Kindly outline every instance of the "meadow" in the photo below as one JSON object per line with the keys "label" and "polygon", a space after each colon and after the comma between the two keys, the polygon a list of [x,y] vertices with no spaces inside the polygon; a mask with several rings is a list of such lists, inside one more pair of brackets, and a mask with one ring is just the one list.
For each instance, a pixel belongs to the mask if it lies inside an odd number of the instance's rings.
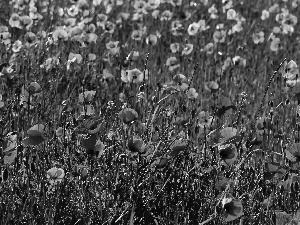
{"label": "meadow", "polygon": [[147,225],[219,225],[226,224],[249,225],[300,225],[300,125],[300,82],[299,73],[300,31],[297,19],[300,6],[300,0],[256,0],[250,1],[216,0],[17,0],[1,0],[0,6],[0,224],[54,225],[58,224]]}

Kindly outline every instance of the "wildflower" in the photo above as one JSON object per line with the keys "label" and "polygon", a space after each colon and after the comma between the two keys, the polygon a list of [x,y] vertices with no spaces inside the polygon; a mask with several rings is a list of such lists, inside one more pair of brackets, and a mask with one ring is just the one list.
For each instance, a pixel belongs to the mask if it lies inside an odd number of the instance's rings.
{"label": "wildflower", "polygon": [[236,161],[237,157],[237,149],[235,145],[230,143],[231,144],[224,144],[219,146],[219,150],[220,158],[224,161],[226,165],[231,165]]}
{"label": "wildflower", "polygon": [[145,147],[145,143],[144,142],[141,138],[134,136],[133,136],[128,140],[127,145],[128,149],[132,152],[144,152]]}
{"label": "wildflower", "polygon": [[195,22],[191,24],[190,24],[188,28],[188,34],[192,36],[193,35],[197,34],[198,31],[200,27],[200,24]]}
{"label": "wildflower", "polygon": [[147,5],[149,7],[153,10],[154,9],[158,8],[158,7],[160,4],[160,0],[148,0]]}
{"label": "wildflower", "polygon": [[198,96],[198,94],[194,88],[190,88],[187,92],[186,95],[187,93],[187,98],[190,99],[196,99]]}
{"label": "wildflower", "polygon": [[169,3],[174,7],[182,5],[182,0],[169,0]]}
{"label": "wildflower", "polygon": [[[45,140],[42,134],[44,130],[45,126],[42,124],[36,124],[27,131],[28,137],[24,138],[22,141],[23,145],[27,146],[30,145],[37,145],[41,144]],[[24,95],[23,96],[27,101],[28,97]],[[31,95],[30,97],[32,97]]]}
{"label": "wildflower", "polygon": [[211,91],[211,93],[216,93],[218,91],[219,87],[218,83],[217,83],[213,81],[209,81],[211,82],[206,82],[205,84],[205,88],[207,91]]}
{"label": "wildflower", "polygon": [[203,50],[208,54],[212,54],[214,50],[214,44],[212,43],[208,43],[204,48]]}
{"label": "wildflower", "polygon": [[269,11],[271,13],[272,13],[279,9],[279,5],[277,3],[273,5],[269,8],[268,12]]}
{"label": "wildflower", "polygon": [[274,38],[271,43],[270,46],[271,51],[273,51],[277,52],[280,46],[280,39],[278,38]]}
{"label": "wildflower", "polygon": [[241,66],[245,66],[246,64],[246,59],[243,59],[243,58],[239,56],[234,56],[236,57],[232,58],[232,61],[234,65]]}
{"label": "wildflower", "polygon": [[25,15],[25,16],[20,17],[21,26],[25,27],[27,30],[32,26],[33,22],[33,21],[30,17]]}
{"label": "wildflower", "polygon": [[71,17],[75,17],[78,13],[79,11],[78,7],[76,5],[72,5],[67,11],[68,13]]}
{"label": "wildflower", "polygon": [[237,33],[243,30],[242,23],[241,21],[238,21],[228,32],[229,35],[236,33]]}
{"label": "wildflower", "polygon": [[265,32],[261,31],[257,33],[255,33],[252,35],[252,39],[255,44],[263,43],[264,41],[264,33]]}
{"label": "wildflower", "polygon": [[166,11],[162,12],[160,19],[161,21],[165,21],[163,20],[167,21],[171,20],[173,16],[173,13],[169,10],[164,10]]}
{"label": "wildflower", "polygon": [[142,38],[143,32],[139,30],[134,30],[131,35],[131,38],[134,40],[140,41]]}
{"label": "wildflower", "polygon": [[182,55],[189,55],[193,50],[193,44],[184,44],[183,46]]}
{"label": "wildflower", "polygon": [[177,68],[180,67],[180,64],[178,64],[177,59],[176,57],[169,57],[166,62],[166,66],[168,66],[170,72],[171,71],[172,71]]}
{"label": "wildflower", "polygon": [[146,9],[147,3],[145,1],[141,0],[136,0],[133,5],[134,8],[136,13],[139,13],[148,14],[147,10]]}
{"label": "wildflower", "polygon": [[137,51],[131,51],[126,58],[126,60],[131,61],[138,61],[138,60],[140,57],[140,53]]}
{"label": "wildflower", "polygon": [[21,41],[20,40],[16,40],[18,41],[15,41],[12,47],[12,51],[16,53],[19,52],[21,51],[19,50],[21,50],[23,46]]}
{"label": "wildflower", "polygon": [[209,14],[210,12],[210,17],[211,19],[215,19],[218,18],[218,14],[217,16],[218,11],[214,3],[208,10]]}
{"label": "wildflower", "polygon": [[175,20],[171,22],[171,31],[174,36],[182,35],[184,30],[183,26],[181,21],[177,20]]}
{"label": "wildflower", "polygon": [[230,20],[235,20],[237,18],[237,14],[235,10],[231,8],[231,10],[230,8],[227,12],[227,19]]}
{"label": "wildflower", "polygon": [[224,43],[225,41],[226,35],[226,31],[222,30],[216,30],[213,35],[213,38],[216,43]]}
{"label": "wildflower", "polygon": [[263,10],[262,12],[261,19],[263,20],[267,20],[265,19],[269,18],[270,14],[269,11],[265,10]]}
{"label": "wildflower", "polygon": [[180,47],[179,43],[172,43],[170,46],[170,48],[172,52],[173,53],[174,53],[178,52]]}
{"label": "wildflower", "polygon": [[106,21],[105,23],[105,27],[104,28],[105,32],[107,32],[111,34],[114,32],[115,28],[116,25],[113,23],[109,21]]}
{"label": "wildflower", "polygon": [[13,13],[10,18],[9,21],[9,25],[12,27],[16,27],[21,29],[22,28],[21,25],[21,20],[20,16],[16,13]]}
{"label": "wildflower", "polygon": [[285,78],[289,80],[293,80],[299,78],[299,70],[298,66],[295,61],[291,60],[285,67],[284,69],[283,76]]}
{"label": "wildflower", "polygon": [[110,51],[111,54],[115,55],[119,53],[120,47],[118,46],[119,42],[120,41],[114,41],[116,42],[111,41],[106,44],[106,48]]}
{"label": "wildflower", "polygon": [[[136,69],[128,70],[128,72],[127,76],[128,82],[133,83],[140,83],[144,80],[144,73],[140,71],[141,70],[134,68]],[[145,77],[146,80],[148,78],[146,77]]]}
{"label": "wildflower", "polygon": [[57,28],[53,33],[52,35],[54,43],[55,42],[56,42],[60,39],[61,39],[65,41],[68,39],[68,34],[65,30],[61,28]]}
{"label": "wildflower", "polygon": [[160,15],[160,11],[159,10],[155,10],[152,12],[152,16],[154,19],[158,19],[159,13]]}
{"label": "wildflower", "polygon": [[198,23],[200,31],[204,31],[210,28],[208,27],[210,26],[206,26],[206,21],[204,20],[199,20]]}
{"label": "wildflower", "polygon": [[150,34],[146,39],[146,43],[153,46],[154,45],[157,43],[157,36],[153,34]]}
{"label": "wildflower", "polygon": [[129,124],[131,123],[137,119],[138,119],[138,114],[134,109],[128,108],[124,108],[126,109],[122,109],[119,113],[120,118],[122,119],[125,124]]}
{"label": "wildflower", "polygon": [[32,46],[36,44],[37,42],[38,44],[38,40],[35,34],[31,32],[27,32],[25,35],[25,39],[27,47],[28,46]]}
{"label": "wildflower", "polygon": [[243,208],[241,200],[237,199],[235,199],[231,196],[227,196],[222,199],[222,204],[224,211],[224,217],[226,222],[229,222],[234,220],[238,218],[243,215]]}
{"label": "wildflower", "polygon": [[96,93],[96,91],[86,91],[84,92],[79,94],[79,97],[78,102],[81,103],[88,103],[92,101]]}
{"label": "wildflower", "polygon": [[64,170],[60,168],[59,168],[54,167],[50,169],[47,172],[47,177],[51,186],[52,186],[58,183],[62,182],[63,177],[64,179],[65,174]]}

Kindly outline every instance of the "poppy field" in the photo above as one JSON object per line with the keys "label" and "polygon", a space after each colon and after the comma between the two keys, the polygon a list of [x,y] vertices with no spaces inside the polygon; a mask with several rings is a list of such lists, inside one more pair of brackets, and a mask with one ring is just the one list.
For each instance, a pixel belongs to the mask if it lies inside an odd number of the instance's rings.
{"label": "poppy field", "polygon": [[54,225],[59,224],[144,225],[220,225],[224,224],[249,225],[300,225],[300,80],[299,75],[300,29],[297,19],[300,9],[300,0],[256,0],[250,1],[210,0],[1,0],[0,8],[0,224]]}

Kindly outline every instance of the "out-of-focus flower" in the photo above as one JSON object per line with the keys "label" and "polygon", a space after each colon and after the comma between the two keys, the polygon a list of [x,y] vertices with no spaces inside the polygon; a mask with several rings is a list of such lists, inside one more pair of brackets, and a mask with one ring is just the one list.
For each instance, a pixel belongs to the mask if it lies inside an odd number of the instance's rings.
{"label": "out-of-focus flower", "polygon": [[165,21],[163,20],[167,21],[171,20],[173,16],[173,13],[169,10],[164,10],[166,11],[162,12],[160,19],[161,21]]}
{"label": "out-of-focus flower", "polygon": [[279,9],[279,5],[277,3],[273,5],[269,8],[268,12],[269,11],[271,13],[272,13]]}
{"label": "out-of-focus flower", "polygon": [[111,41],[106,44],[106,48],[110,51],[111,54],[115,55],[119,53],[120,47],[118,46],[119,42],[120,41],[114,41],[116,42]]}
{"label": "out-of-focus flower", "polygon": [[148,0],[147,4],[148,6],[149,7],[153,10],[157,8],[158,8],[158,7],[160,4],[160,0]]}
{"label": "out-of-focus flower", "polygon": [[231,8],[231,10],[230,8],[227,12],[227,19],[230,20],[235,20],[237,18],[237,14],[235,10]]}
{"label": "out-of-focus flower", "polygon": [[146,42],[148,45],[152,45],[152,46],[156,44],[157,43],[157,39],[158,39],[156,35],[152,34],[151,34],[146,38]]}
{"label": "out-of-focus flower", "polygon": [[190,99],[196,99],[198,96],[198,94],[196,90],[194,89],[196,88],[191,88],[185,93],[187,94],[187,98]]}
{"label": "out-of-focus flower", "polygon": [[291,80],[298,79],[299,77],[299,70],[298,66],[295,61],[292,60],[285,66],[284,71],[282,75],[285,79]]}
{"label": "out-of-focus flower", "polygon": [[15,41],[12,47],[12,51],[15,52],[15,53],[20,51],[23,46],[21,41],[20,40],[16,40],[18,41]]}
{"label": "out-of-focus flower", "polygon": [[107,32],[111,34],[114,32],[115,28],[116,25],[113,23],[109,21],[106,21],[105,24],[104,28],[105,32]]}
{"label": "out-of-focus flower", "polygon": [[195,22],[191,24],[190,24],[188,28],[188,33],[189,35],[193,35],[197,34],[198,31],[200,27],[200,24]]}
{"label": "out-of-focus flower", "polygon": [[239,56],[235,56],[233,59],[232,57],[232,61],[234,65],[239,66],[245,66],[246,64],[246,59],[243,58]]}
{"label": "out-of-focus flower", "polygon": [[136,13],[139,13],[148,14],[147,10],[146,9],[147,5],[148,6],[146,2],[142,0],[136,0],[133,5],[134,8]]}
{"label": "out-of-focus flower", "polygon": [[66,41],[68,38],[68,33],[62,28],[57,28],[53,33],[52,35],[54,43],[55,42],[59,41],[57,40],[62,40]]}
{"label": "out-of-focus flower", "polygon": [[267,20],[265,19],[269,18],[270,14],[269,16],[270,13],[268,12],[270,11],[264,10],[262,12],[261,19],[263,20]]}
{"label": "out-of-focus flower", "polygon": [[257,33],[255,33],[252,35],[252,39],[255,44],[263,43],[264,41],[264,33],[265,32],[261,31]]}
{"label": "out-of-focus flower", "polygon": [[138,113],[133,109],[129,108],[126,108],[122,109],[119,113],[120,118],[121,118],[125,124],[129,124],[138,119]]}
{"label": "out-of-focus flower", "polygon": [[9,25],[12,27],[16,27],[21,29],[22,28],[21,24],[21,20],[20,16],[16,13],[13,13],[10,18],[9,21]]}
{"label": "out-of-focus flower", "polygon": [[229,35],[231,35],[235,33],[237,33],[243,30],[242,23],[241,21],[238,21],[228,32]]}
{"label": "out-of-focus flower", "polygon": [[25,45],[30,46],[32,46],[39,42],[37,37],[34,33],[30,32],[27,32],[25,35]]}
{"label": "out-of-focus flower", "polygon": [[155,10],[152,12],[152,16],[154,19],[158,19],[159,13],[160,15],[160,11],[159,10]]}
{"label": "out-of-focus flower", "polygon": [[77,6],[76,5],[72,5],[67,11],[69,15],[69,16],[74,17],[78,14],[79,10]]}
{"label": "out-of-focus flower", "polygon": [[214,50],[214,44],[213,43],[209,43],[204,47],[203,51],[204,51],[208,54],[212,54]]}
{"label": "out-of-focus flower", "polygon": [[180,65],[177,61],[177,58],[175,57],[169,57],[166,62],[166,66],[168,66],[170,72],[171,71],[172,71],[177,68],[181,66]]}
{"label": "out-of-focus flower", "polygon": [[170,46],[170,48],[173,54],[174,53],[175,53],[179,51],[180,45],[179,43],[172,43]]}
{"label": "out-of-focus flower", "polygon": [[271,43],[270,46],[271,51],[277,52],[279,50],[280,44],[280,38],[274,38]]}
{"label": "out-of-focus flower", "polygon": [[182,35],[184,30],[184,28],[181,21],[179,20],[175,20],[171,22],[171,31],[174,36]]}
{"label": "out-of-focus flower", "polygon": [[23,15],[25,16],[20,17],[21,26],[25,27],[27,30],[32,26],[33,22],[33,21],[29,16]]}
{"label": "out-of-focus flower", "polygon": [[185,44],[181,47],[183,47],[182,54],[183,55],[189,55],[193,50],[193,44]]}
{"label": "out-of-focus flower", "polygon": [[140,41],[142,39],[143,33],[141,30],[134,30],[131,35],[131,37],[133,40]]}
{"label": "out-of-focus flower", "polygon": [[225,41],[226,35],[226,31],[222,30],[216,30],[213,35],[213,38],[216,43],[224,43]]}
{"label": "out-of-focus flower", "polygon": [[208,10],[209,14],[210,12],[210,17],[211,19],[215,19],[218,18],[218,14],[217,16],[218,11],[214,3]]}

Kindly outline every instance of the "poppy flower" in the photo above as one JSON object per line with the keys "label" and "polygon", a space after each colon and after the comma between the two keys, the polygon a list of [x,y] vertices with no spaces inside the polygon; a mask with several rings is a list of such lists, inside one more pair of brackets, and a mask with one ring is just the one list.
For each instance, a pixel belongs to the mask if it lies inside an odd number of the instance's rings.
{"label": "poppy flower", "polygon": [[213,35],[214,42],[219,43],[224,43],[225,41],[226,36],[226,32],[223,30],[216,30]]}
{"label": "poppy flower", "polygon": [[201,26],[197,23],[195,22],[191,24],[190,24],[187,31],[188,31],[188,34],[192,36],[196,35],[200,27]]}
{"label": "poppy flower", "polygon": [[50,184],[48,191],[50,191],[57,183],[61,183],[65,175],[65,173],[63,169],[54,167],[50,169],[47,172],[47,178]]}
{"label": "poppy flower", "polygon": [[21,25],[21,20],[20,16],[16,13],[13,13],[10,18],[9,21],[9,25],[12,27],[16,27],[21,29],[22,28]]}
{"label": "poppy flower", "polygon": [[133,136],[128,140],[127,144],[128,148],[131,152],[144,152],[145,146],[145,144],[143,140],[142,139],[135,136]]}
{"label": "poppy flower", "polygon": [[136,68],[134,69],[126,71],[128,72],[127,74],[127,78],[130,83],[141,83],[144,79],[144,74],[138,69]]}
{"label": "poppy flower", "polygon": [[169,71],[172,71],[181,66],[180,65],[178,62],[176,57],[169,57],[166,62],[166,65],[169,69]]}
{"label": "poppy flower", "polygon": [[162,12],[160,19],[161,21],[165,21],[163,20],[167,21],[171,20],[173,16],[173,14],[170,10],[166,10]]}
{"label": "poppy flower", "polygon": [[229,143],[231,144],[223,144],[218,146],[219,153],[220,157],[225,163],[227,165],[234,165],[232,164],[236,161],[238,153],[237,154],[237,149],[235,145],[236,144]]}
{"label": "poppy flower", "polygon": [[284,68],[283,72],[282,70],[282,75],[285,79],[289,80],[293,80],[299,78],[299,69],[297,63],[294,61],[292,60],[288,62]]}
{"label": "poppy flower", "polygon": [[196,90],[194,89],[196,88],[191,88],[185,93],[187,94],[187,98],[190,99],[196,99],[198,96],[198,94]]}
{"label": "poppy flower", "polygon": [[270,46],[271,51],[277,52],[279,50],[280,44],[280,38],[274,38],[271,43]]}
{"label": "poppy flower", "polygon": [[61,39],[66,41],[68,38],[68,33],[62,28],[58,28],[53,32],[52,36],[55,43],[56,42],[59,40],[61,40]]}
{"label": "poppy flower", "polygon": [[264,33],[265,32],[261,31],[257,33],[255,33],[252,35],[252,39],[255,44],[263,43],[264,41]]}
{"label": "poppy flower", "polygon": [[183,47],[182,54],[183,55],[189,55],[193,50],[193,44],[185,44],[181,47]]}
{"label": "poppy flower", "polygon": [[37,145],[41,144],[45,140],[43,136],[43,134],[45,126],[42,124],[36,124],[27,131],[28,137],[23,139],[22,142],[25,146],[32,145]]}
{"label": "poppy flower", "polygon": [[117,55],[115,54],[119,53],[120,47],[118,46],[119,42],[120,41],[114,41],[116,42],[112,41],[111,41],[107,43],[106,42],[106,47],[110,52],[112,55]]}
{"label": "poppy flower", "polygon": [[231,196],[226,196],[228,197],[224,197],[222,201],[222,204],[224,212],[224,218],[226,222],[229,222],[234,220],[238,218],[243,215],[243,208],[242,203],[240,199],[236,199]]}
{"label": "poppy flower", "polygon": [[178,43],[172,43],[170,46],[171,52],[174,53],[178,52],[180,47],[180,44]]}
{"label": "poppy flower", "polygon": [[122,119],[125,124],[129,124],[131,123],[137,119],[138,119],[138,114],[134,109],[128,108],[124,108],[126,109],[122,109],[119,113],[120,118]]}

